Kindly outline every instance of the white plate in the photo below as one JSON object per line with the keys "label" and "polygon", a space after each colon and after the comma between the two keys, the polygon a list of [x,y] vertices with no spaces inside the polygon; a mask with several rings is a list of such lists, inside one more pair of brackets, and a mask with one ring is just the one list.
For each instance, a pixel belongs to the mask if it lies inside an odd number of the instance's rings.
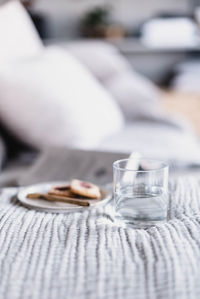
{"label": "white plate", "polygon": [[37,184],[26,187],[23,188],[19,191],[17,196],[19,201],[24,205],[29,208],[46,212],[60,213],[79,212],[77,211],[87,210],[95,207],[99,207],[107,203],[112,198],[112,194],[106,188],[102,190],[106,193],[105,197],[97,201],[95,200],[90,200],[90,206],[88,207],[84,207],[76,205],[74,205],[62,202],[51,202],[46,200],[38,199],[31,199],[26,197],[30,193],[47,193],[53,186],[66,184],[68,182],[62,182],[58,181],[60,182],[53,182]]}

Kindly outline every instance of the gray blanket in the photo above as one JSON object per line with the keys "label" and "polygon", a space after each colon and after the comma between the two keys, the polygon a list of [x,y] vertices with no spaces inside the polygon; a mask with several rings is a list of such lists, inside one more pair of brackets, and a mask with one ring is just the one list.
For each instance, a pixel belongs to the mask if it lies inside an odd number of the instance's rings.
{"label": "gray blanket", "polygon": [[45,213],[27,209],[19,204],[15,198],[18,188],[3,189],[0,196],[0,298],[11,299],[35,298],[39,299],[90,298],[131,298],[152,299],[161,298],[196,299],[200,298],[200,285],[199,281],[200,273],[200,178],[186,178],[175,181],[170,188],[169,221],[162,225],[144,230],[130,229],[117,226],[113,221],[112,206],[108,205],[107,207],[82,213],[62,214]]}

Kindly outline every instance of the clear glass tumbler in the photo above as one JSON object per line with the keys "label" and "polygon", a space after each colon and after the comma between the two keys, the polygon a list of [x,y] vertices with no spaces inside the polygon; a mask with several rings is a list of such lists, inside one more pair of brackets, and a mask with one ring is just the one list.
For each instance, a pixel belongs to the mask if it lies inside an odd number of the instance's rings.
{"label": "clear glass tumbler", "polygon": [[134,159],[126,159],[115,161],[113,165],[114,187],[114,197],[116,218],[122,221],[129,226],[137,228],[144,228],[166,221],[167,217],[168,201],[168,165],[161,161],[149,159],[138,158]]}

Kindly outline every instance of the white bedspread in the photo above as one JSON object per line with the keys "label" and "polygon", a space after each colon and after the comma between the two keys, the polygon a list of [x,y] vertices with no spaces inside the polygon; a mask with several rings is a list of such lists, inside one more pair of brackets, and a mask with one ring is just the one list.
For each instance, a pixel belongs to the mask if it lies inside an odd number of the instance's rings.
{"label": "white bedspread", "polygon": [[139,298],[143,299],[166,298],[185,298],[196,299],[200,298],[200,184],[200,178],[185,178],[180,179],[171,186],[172,193],[170,197],[169,212],[169,221],[165,224],[145,230],[135,230],[116,226],[113,222],[110,206],[88,212],[64,215],[39,212],[29,210],[18,204],[15,198],[11,199],[18,189],[3,189],[0,198],[0,298],[16,299],[31,298],[49,299],[54,298],[58,299],[67,298]]}

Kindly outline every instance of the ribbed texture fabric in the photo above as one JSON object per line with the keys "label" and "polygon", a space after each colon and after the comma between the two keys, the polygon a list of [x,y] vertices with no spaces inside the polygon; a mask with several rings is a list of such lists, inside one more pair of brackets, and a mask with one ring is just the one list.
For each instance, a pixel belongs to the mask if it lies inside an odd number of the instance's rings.
{"label": "ribbed texture fabric", "polygon": [[0,198],[0,299],[15,299],[32,298],[43,299],[84,298],[137,298],[146,299],[163,298],[178,298],[195,299],[200,298],[200,180],[193,178],[185,178],[173,183],[171,187],[169,221],[162,225],[144,230],[124,228],[115,225],[112,220],[112,210],[109,206],[97,210],[87,211],[82,213],[62,214],[45,213],[27,209],[19,204],[14,197],[18,189],[3,189]]}

